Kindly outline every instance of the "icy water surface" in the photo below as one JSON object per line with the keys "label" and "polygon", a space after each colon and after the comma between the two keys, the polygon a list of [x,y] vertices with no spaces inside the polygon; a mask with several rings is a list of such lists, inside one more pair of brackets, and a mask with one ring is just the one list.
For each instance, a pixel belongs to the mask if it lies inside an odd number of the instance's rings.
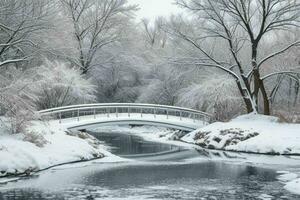
{"label": "icy water surface", "polygon": [[[22,200],[31,199],[37,200],[52,199],[102,199],[204,199],[211,200],[222,199],[226,200],[235,199],[300,199],[300,196],[294,195],[283,189],[283,184],[276,179],[278,175],[275,171],[284,169],[286,167],[280,165],[276,166],[268,167],[260,165],[255,166],[239,161],[244,158],[239,154],[231,154],[179,148],[179,151],[171,152],[177,147],[144,141],[139,137],[114,133],[110,137],[107,133],[97,137],[113,147],[112,151],[121,155],[136,154],[154,154],[151,156],[139,157],[130,162],[114,163],[103,163],[96,161],[81,165],[75,165],[71,167],[62,167],[46,171],[32,177],[9,183],[4,185],[0,185],[0,199],[18,199]],[[226,156],[226,162],[217,158]],[[157,154],[159,151],[170,152],[165,154]]]}
{"label": "icy water surface", "polygon": [[157,153],[173,151],[180,150],[180,148],[176,146],[168,144],[158,143],[143,140],[142,138],[135,135],[133,135],[129,133],[119,134],[121,133],[101,133],[101,134],[94,132],[89,132],[89,133],[97,138],[101,141],[104,141],[106,145],[107,145],[111,147],[110,151],[114,154],[121,156],[126,156],[135,155],[146,154]]}

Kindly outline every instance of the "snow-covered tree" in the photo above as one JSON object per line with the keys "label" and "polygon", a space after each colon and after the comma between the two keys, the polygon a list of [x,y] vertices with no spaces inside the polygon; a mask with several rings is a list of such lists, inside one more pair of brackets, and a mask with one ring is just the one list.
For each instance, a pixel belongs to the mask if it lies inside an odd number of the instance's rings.
{"label": "snow-covered tree", "polygon": [[243,113],[243,103],[242,99],[239,95],[238,88],[237,88],[234,80],[230,76],[226,75],[216,75],[215,77],[211,77],[204,79],[201,83],[197,84],[192,84],[189,86],[180,90],[179,96],[178,105],[192,108],[204,111],[213,114],[216,119],[222,121],[230,119],[234,117],[235,115]]}
{"label": "snow-covered tree", "polygon": [[36,104],[38,109],[44,109],[69,105],[93,102],[96,100],[95,93],[95,87],[89,79],[85,79],[80,70],[73,67],[73,69],[67,65],[63,63],[57,62],[46,61],[45,64],[35,69],[36,72],[34,89],[34,93],[37,97]]}
{"label": "snow-covered tree", "polygon": [[155,68],[150,72],[153,77],[152,78],[148,85],[146,85],[143,89],[143,91],[137,100],[137,102],[150,103],[168,105],[176,105],[178,100],[178,91],[186,86],[185,82],[185,78],[183,73],[178,71],[169,65],[167,65],[168,67],[157,66],[156,68]]}
{"label": "snow-covered tree", "polygon": [[[195,35],[191,34],[191,25],[188,30],[179,29],[182,26],[176,26],[173,30],[172,34],[181,38],[197,49],[201,53],[201,57],[197,64],[199,66],[217,68],[235,79],[238,88],[246,106],[248,112],[258,111],[259,100],[262,99],[263,114],[270,114],[270,108],[269,95],[265,86],[265,80],[272,76],[276,76],[282,74],[294,74],[294,71],[281,71],[265,75],[261,73],[266,64],[275,57],[283,54],[292,48],[300,44],[299,38],[290,43],[281,45],[269,54],[264,57],[262,53],[262,41],[271,37],[275,34],[280,33],[294,27],[299,27],[300,8],[299,1],[295,0],[288,1],[278,0],[256,0],[234,1],[206,0],[177,0],[177,4],[196,15],[193,20],[196,26],[201,32]],[[217,56],[207,48],[207,41],[213,39],[218,40],[217,46],[225,52],[229,52],[225,59]],[[248,58],[244,60],[241,55],[241,53],[247,51]],[[185,21],[179,20],[179,24]],[[219,41],[224,41],[226,45],[225,44]]]}
{"label": "snow-covered tree", "polygon": [[64,6],[66,15],[73,25],[74,37],[79,53],[78,58],[69,60],[75,65],[81,68],[83,74],[87,73],[88,71],[94,64],[95,55],[104,47],[119,40],[122,34],[124,28],[126,28],[127,22],[130,18],[132,12],[136,10],[136,6],[127,5],[127,0],[100,0],[102,1],[94,0],[61,0],[63,6]]}
{"label": "snow-covered tree", "polygon": [[166,20],[166,19],[162,17],[157,17],[153,24],[147,19],[145,17],[142,21],[144,31],[145,39],[146,43],[149,44],[150,47],[163,48],[165,47],[167,42],[167,38],[168,38],[166,33],[162,28]]}
{"label": "snow-covered tree", "polygon": [[0,68],[6,67],[10,64],[14,64],[14,66],[19,67],[39,54],[39,46],[41,39],[39,36],[42,32],[50,28],[49,19],[52,14],[52,2],[47,0],[15,0],[11,1],[5,0],[0,0],[0,5]]}

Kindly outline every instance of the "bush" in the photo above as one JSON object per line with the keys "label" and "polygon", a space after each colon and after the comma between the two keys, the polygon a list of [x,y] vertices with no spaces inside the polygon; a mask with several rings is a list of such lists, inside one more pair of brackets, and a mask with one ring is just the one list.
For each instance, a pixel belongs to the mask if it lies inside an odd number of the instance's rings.
{"label": "bush", "polygon": [[95,86],[91,82],[91,80],[85,78],[81,73],[79,69],[72,68],[63,63],[46,61],[44,65],[37,68],[36,71],[37,71],[36,82],[34,89],[34,94],[38,97],[35,102],[38,109],[44,109],[63,106],[92,102],[96,101],[95,92]]}
{"label": "bush", "polygon": [[33,82],[32,77],[32,72],[29,70],[22,71],[17,69],[11,66],[9,69],[5,71],[0,73],[0,104],[1,112],[0,114],[4,116],[4,119],[0,122],[12,133],[19,133],[24,131],[27,124],[31,120],[36,118],[35,106],[33,102],[35,101],[36,97],[32,91],[32,86]]}
{"label": "bush", "polygon": [[29,132],[25,133],[24,141],[27,141],[34,144],[39,147],[43,147],[44,145],[48,143],[48,142],[43,136],[43,135],[37,133],[30,131],[32,132]]}

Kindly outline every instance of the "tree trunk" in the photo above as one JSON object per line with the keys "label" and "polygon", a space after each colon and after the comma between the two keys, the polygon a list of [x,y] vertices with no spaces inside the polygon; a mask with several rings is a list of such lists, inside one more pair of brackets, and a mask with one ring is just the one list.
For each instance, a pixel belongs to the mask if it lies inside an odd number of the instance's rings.
{"label": "tree trunk", "polygon": [[254,80],[254,89],[252,97],[255,101],[256,103],[256,107],[258,111],[259,99],[259,92],[261,92],[263,101],[263,114],[266,115],[270,115],[270,106],[269,97],[267,93],[263,82],[260,77],[260,74],[258,70],[254,70],[253,76]]}
{"label": "tree trunk", "polygon": [[270,103],[269,96],[268,96],[263,82],[260,78],[259,82],[260,80],[260,90],[262,94],[263,101],[264,107],[264,115],[268,115],[272,114],[270,112]]}
{"label": "tree trunk", "polygon": [[247,113],[250,113],[254,111],[253,108],[253,107],[252,103],[250,99],[251,97],[249,95],[251,94],[248,92],[249,94],[247,95],[249,96],[245,95],[242,87],[240,82],[237,80],[236,82],[241,95],[243,97],[243,101],[244,101],[247,111]]}
{"label": "tree trunk", "polygon": [[256,109],[258,112],[258,107],[259,103],[258,101],[260,86],[260,78],[259,71],[256,69],[253,70],[253,71],[254,87],[252,95],[252,99],[255,103]]}
{"label": "tree trunk", "polygon": [[257,55],[258,41],[260,40],[255,40],[257,41],[253,41],[252,46],[252,63],[253,71],[254,89],[252,95],[253,102],[254,100],[256,104],[256,109],[258,112],[259,98],[259,92],[261,92],[263,101],[263,113],[266,115],[270,115],[270,104],[268,95],[265,88],[263,80],[261,80],[260,73],[257,63]]}

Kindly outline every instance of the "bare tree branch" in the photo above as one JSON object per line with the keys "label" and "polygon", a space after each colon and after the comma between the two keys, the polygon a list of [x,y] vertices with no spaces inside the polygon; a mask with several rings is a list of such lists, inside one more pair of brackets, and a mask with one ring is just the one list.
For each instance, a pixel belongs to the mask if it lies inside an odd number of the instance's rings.
{"label": "bare tree branch", "polygon": [[267,61],[276,56],[284,53],[291,48],[295,46],[296,46],[300,45],[300,40],[299,40],[295,42],[280,50],[276,52],[271,54],[264,58],[259,62],[258,67],[259,67]]}
{"label": "bare tree branch", "polygon": [[300,72],[290,71],[282,71],[280,72],[275,72],[262,77],[260,78],[263,80],[265,80],[269,78],[274,76],[288,74],[293,74],[291,75],[296,74],[300,74]]}

